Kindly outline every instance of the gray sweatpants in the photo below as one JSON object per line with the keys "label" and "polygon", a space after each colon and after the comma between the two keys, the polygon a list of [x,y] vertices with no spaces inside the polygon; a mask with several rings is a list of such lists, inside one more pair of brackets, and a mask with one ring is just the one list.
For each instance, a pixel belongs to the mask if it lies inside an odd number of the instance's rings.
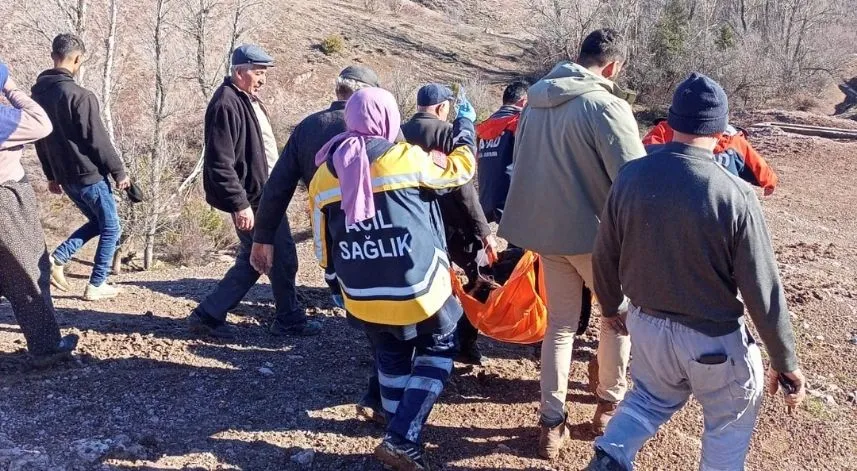
{"label": "gray sweatpants", "polygon": [[739,471],[743,469],[762,399],[764,374],[760,349],[744,327],[722,337],[710,337],[672,321],[653,317],[632,306],[626,322],[632,341],[631,375],[634,385],[620,405],[614,418],[609,423],[604,434],[594,444],[631,470],[637,452],[675,412],[682,408],[692,394],[702,406],[704,419],[700,471]]}
{"label": "gray sweatpants", "polygon": [[55,317],[55,312],[50,293],[50,265],[43,232],[39,219],[36,197],[29,182],[10,182],[0,183],[0,294],[10,301],[14,314],[26,340],[29,352],[34,355],[42,355],[50,353],[60,344],[60,332]]}

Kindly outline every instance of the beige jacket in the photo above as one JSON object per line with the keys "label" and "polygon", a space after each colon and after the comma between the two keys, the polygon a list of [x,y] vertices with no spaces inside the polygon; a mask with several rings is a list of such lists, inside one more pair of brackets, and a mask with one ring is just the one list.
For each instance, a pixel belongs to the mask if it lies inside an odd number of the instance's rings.
{"label": "beige jacket", "polygon": [[612,82],[574,63],[561,63],[528,90],[528,105],[521,115],[514,152],[514,170],[499,235],[515,245],[546,255],[570,255],[591,253],[600,221],[600,216],[611,186],[621,167],[627,162],[645,155],[638,128],[630,106],[622,97],[624,92]]}

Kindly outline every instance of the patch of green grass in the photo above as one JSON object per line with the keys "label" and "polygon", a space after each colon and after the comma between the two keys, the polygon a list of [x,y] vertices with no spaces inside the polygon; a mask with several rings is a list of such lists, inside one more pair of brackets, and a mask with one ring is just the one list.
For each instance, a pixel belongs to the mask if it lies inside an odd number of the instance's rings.
{"label": "patch of green grass", "polygon": [[827,421],[832,419],[833,415],[824,403],[822,399],[808,396],[803,405],[806,411],[813,417],[822,421]]}
{"label": "patch of green grass", "polygon": [[329,36],[322,41],[319,46],[321,52],[328,56],[337,54],[341,54],[345,49],[345,39],[341,36],[337,34]]}

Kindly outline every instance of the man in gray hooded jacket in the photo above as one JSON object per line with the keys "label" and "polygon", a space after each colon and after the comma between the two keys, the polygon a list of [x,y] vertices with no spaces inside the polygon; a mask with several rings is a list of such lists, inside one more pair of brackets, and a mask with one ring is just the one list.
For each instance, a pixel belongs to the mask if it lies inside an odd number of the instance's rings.
{"label": "man in gray hooded jacket", "polygon": [[[646,155],[627,96],[613,81],[620,73],[626,56],[624,41],[616,31],[604,29],[592,32],[582,44],[578,63],[561,63],[528,91],[528,106],[521,115],[514,155],[515,168],[499,234],[513,244],[539,253],[543,259],[548,300],[548,327],[542,349],[541,368],[541,429],[539,452],[544,458],[555,458],[567,437],[565,402],[574,337],[580,319],[582,285],[593,286],[591,256],[602,210],[613,181],[624,163]],[[612,416],[617,403],[623,399],[627,386],[625,377],[629,358],[630,338],[603,318],[597,358],[600,366],[597,391],[598,403],[593,425],[599,433]]]}

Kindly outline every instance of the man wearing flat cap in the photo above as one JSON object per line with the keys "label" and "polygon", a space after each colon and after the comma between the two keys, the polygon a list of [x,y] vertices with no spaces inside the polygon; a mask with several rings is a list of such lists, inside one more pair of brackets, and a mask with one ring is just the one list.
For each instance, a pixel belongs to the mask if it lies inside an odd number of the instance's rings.
{"label": "man wearing flat cap", "polygon": [[[233,52],[231,74],[213,95],[205,114],[205,145],[203,179],[206,200],[211,206],[231,214],[240,243],[235,263],[215,289],[191,314],[188,321],[190,330],[197,335],[229,339],[235,338],[235,329],[226,323],[227,312],[238,304],[261,276],[249,263],[255,225],[255,217],[266,181],[279,156],[278,149],[268,114],[259,98],[259,92],[266,82],[267,72],[274,64],[273,58],[257,45],[242,45]],[[319,326],[307,322],[304,312],[299,309],[294,288],[294,270],[289,284],[289,271],[284,266],[270,272],[276,307],[276,318],[289,326],[289,332],[298,335],[314,335],[320,330]],[[286,236],[281,237],[284,247],[295,245],[286,228]]]}
{"label": "man wearing flat cap", "polygon": [[[297,253],[287,217],[287,209],[300,180],[307,186],[316,172],[315,155],[330,139],[346,130],[344,110],[346,101],[358,90],[368,87],[379,87],[379,78],[373,70],[364,66],[354,65],[343,69],[335,81],[336,100],[326,109],[309,115],[295,127],[263,191],[257,213],[250,262],[257,272],[267,274],[271,277],[274,291],[287,293],[290,299],[295,299],[295,278],[298,267]],[[297,330],[305,336],[322,328],[317,321],[305,321],[305,311],[294,301],[289,312],[280,312],[269,328],[270,333],[277,336],[292,334]]]}
{"label": "man wearing flat cap", "polygon": [[[444,222],[448,249],[450,259],[463,270],[472,283],[478,276],[477,257],[479,250],[484,248],[490,262],[496,260],[496,243],[478,198],[478,193],[473,183],[470,182],[442,197],[439,201]],[[421,147],[425,152],[448,154],[453,150],[453,126],[447,121],[455,96],[449,87],[433,82],[420,88],[417,95],[417,113],[407,122],[402,125],[402,132],[407,143]],[[459,332],[461,348],[457,360],[465,363],[481,365],[484,359],[477,345],[478,331],[470,323],[466,316],[462,316],[459,326]]]}

